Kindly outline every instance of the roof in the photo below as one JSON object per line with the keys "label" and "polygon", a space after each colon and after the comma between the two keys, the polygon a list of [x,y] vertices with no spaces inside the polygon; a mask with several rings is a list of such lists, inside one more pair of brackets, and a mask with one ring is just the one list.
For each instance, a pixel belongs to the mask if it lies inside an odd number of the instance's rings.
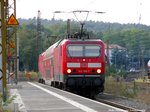
{"label": "roof", "polygon": [[[109,49],[118,49],[123,50],[127,50],[127,49],[123,47],[116,44],[111,44],[110,46],[109,44]],[[107,49],[107,45],[105,43],[105,45]]]}

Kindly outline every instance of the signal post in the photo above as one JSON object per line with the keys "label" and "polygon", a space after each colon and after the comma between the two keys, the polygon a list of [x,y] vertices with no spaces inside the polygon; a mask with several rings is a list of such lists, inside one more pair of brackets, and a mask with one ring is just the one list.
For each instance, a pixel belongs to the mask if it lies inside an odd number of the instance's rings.
{"label": "signal post", "polygon": [[[0,15],[1,28],[0,26],[1,32],[1,38],[0,40],[3,40],[0,43],[1,46],[0,47],[2,47],[2,50],[0,52],[0,60],[2,63],[2,68],[0,65],[0,71],[2,75],[0,75],[0,80],[2,80],[2,84],[3,98],[4,103],[7,99],[7,79],[12,76],[10,76],[10,63],[9,65],[10,57],[10,53],[13,58],[14,62],[14,70],[13,74],[15,74],[16,84],[17,84],[17,52],[17,41],[16,26],[19,25],[18,21],[16,19],[16,0],[1,0],[0,2],[1,12],[0,10],[1,16]],[[8,30],[10,29],[13,29],[13,34],[9,34]],[[10,46],[13,46],[13,49],[10,49]],[[9,14],[11,11],[12,15],[10,16]],[[12,12],[11,9],[9,7],[12,7]],[[10,6],[9,4],[9,3],[11,4]],[[12,6],[11,6],[12,4],[14,5]],[[11,40],[10,38],[11,36]],[[9,72],[6,72],[7,71]]]}
{"label": "signal post", "polygon": [[3,97],[3,101],[5,102],[7,98],[7,88],[6,73],[6,27],[5,12],[5,1],[3,0],[1,0],[1,32],[2,46],[2,70],[1,68],[2,76],[2,83],[3,81],[2,85]]}

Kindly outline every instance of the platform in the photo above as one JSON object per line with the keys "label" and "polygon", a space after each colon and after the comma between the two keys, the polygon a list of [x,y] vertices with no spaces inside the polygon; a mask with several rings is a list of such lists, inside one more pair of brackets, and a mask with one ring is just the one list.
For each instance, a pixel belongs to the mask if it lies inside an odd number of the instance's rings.
{"label": "platform", "polygon": [[55,88],[35,82],[19,82],[19,85],[21,85],[21,88],[15,89],[11,89],[11,93],[16,94],[19,100],[19,105],[18,103],[19,108],[19,112],[126,112],[125,110],[119,109],[115,107],[110,106],[96,101],[79,96],[75,94],[71,93]]}

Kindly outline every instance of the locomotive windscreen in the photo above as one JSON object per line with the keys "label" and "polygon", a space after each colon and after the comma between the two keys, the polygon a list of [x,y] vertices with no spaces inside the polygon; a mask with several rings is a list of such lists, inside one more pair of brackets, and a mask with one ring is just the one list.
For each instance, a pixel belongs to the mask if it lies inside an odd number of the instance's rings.
{"label": "locomotive windscreen", "polygon": [[69,45],[67,49],[68,57],[99,57],[101,54],[101,47],[98,45]]}

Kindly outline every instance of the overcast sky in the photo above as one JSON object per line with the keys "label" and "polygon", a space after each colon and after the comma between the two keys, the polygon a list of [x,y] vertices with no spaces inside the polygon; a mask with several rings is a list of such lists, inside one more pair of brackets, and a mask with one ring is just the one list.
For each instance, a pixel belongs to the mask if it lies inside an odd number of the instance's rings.
{"label": "overcast sky", "polygon": [[[49,19],[53,18],[53,12],[56,11],[63,11],[67,12],[77,10],[86,10],[94,12],[97,11],[107,12],[104,14],[89,13],[87,21],[92,19],[92,20],[108,22],[130,23],[139,23],[139,22],[142,24],[150,25],[150,0],[16,0],[17,10],[17,18],[26,18],[26,19],[30,18],[37,17],[38,10],[42,11],[41,12],[41,18],[45,19]],[[76,20],[75,16],[71,13],[63,13],[59,14],[55,14],[55,18],[58,19],[58,18],[65,19],[72,19]],[[139,20],[140,14],[141,16],[141,17],[140,21]],[[80,17],[83,19],[83,18],[81,15]]]}

